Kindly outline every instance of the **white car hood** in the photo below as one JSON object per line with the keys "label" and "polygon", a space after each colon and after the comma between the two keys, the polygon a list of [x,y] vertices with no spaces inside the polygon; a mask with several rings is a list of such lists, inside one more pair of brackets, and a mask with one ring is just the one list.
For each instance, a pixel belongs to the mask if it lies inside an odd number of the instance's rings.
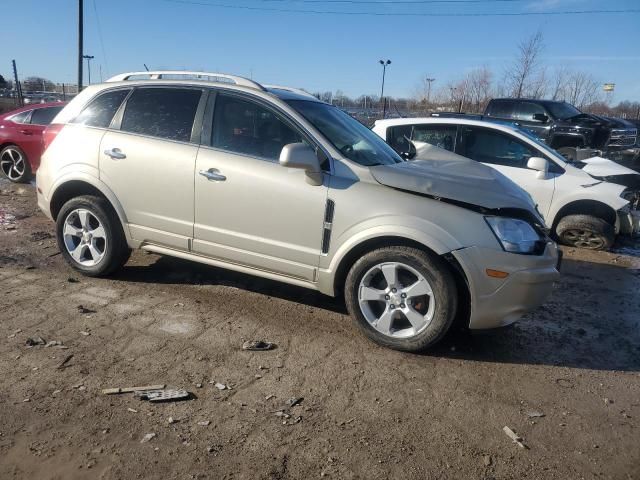
{"label": "white car hood", "polygon": [[637,172],[612,161],[601,157],[596,156],[591,158],[578,161],[586,164],[581,170],[595,177],[605,177],[617,175],[628,175],[626,174],[640,175]]}

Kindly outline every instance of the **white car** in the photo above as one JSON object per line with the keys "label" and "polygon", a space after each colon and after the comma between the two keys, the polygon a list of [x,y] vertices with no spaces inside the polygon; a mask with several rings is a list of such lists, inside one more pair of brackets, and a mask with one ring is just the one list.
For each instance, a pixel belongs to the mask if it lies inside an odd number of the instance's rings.
{"label": "white car", "polygon": [[495,168],[530,194],[547,224],[561,243],[572,246],[591,249],[607,249],[612,245],[617,234],[637,234],[640,230],[640,174],[604,158],[597,157],[577,162],[570,162],[529,132],[512,125],[462,118],[432,117],[424,118],[386,119],[376,121],[373,130],[405,158],[426,159],[446,159],[448,151],[451,157],[460,155]]}

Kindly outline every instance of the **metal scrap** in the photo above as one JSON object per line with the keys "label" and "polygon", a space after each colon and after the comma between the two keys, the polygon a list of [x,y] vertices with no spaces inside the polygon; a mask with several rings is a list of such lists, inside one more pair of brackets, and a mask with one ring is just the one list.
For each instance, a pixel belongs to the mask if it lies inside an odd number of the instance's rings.
{"label": "metal scrap", "polygon": [[529,448],[523,443],[523,441],[522,437],[518,436],[514,431],[507,426],[503,426],[503,432],[515,443],[521,448],[525,449]]}

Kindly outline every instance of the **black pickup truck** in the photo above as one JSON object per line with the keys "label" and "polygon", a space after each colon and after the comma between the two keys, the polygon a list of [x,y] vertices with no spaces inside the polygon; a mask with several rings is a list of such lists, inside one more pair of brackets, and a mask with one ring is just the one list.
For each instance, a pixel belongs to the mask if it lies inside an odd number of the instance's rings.
{"label": "black pickup truck", "polygon": [[513,122],[531,131],[570,160],[578,160],[601,154],[612,160],[627,164],[632,168],[640,167],[640,146],[637,126],[627,120],[602,117],[582,112],[569,103],[557,101],[532,99],[490,99],[482,119]]}

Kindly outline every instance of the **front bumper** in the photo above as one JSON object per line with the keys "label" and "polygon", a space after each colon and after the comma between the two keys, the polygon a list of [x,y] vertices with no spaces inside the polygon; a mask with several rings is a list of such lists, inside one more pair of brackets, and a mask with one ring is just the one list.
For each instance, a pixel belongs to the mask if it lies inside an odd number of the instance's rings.
{"label": "front bumper", "polygon": [[[559,252],[555,243],[549,240],[542,255],[521,255],[480,247],[470,247],[451,252],[465,272],[469,286],[471,303],[469,325],[469,329],[489,329],[509,325],[526,313],[542,305],[551,292],[554,281],[559,280]],[[501,279],[488,276],[485,269],[499,270],[510,274],[505,278]]]}
{"label": "front bumper", "polygon": [[640,210],[633,210],[627,207],[620,210],[618,210],[618,233],[625,235],[640,235]]}

